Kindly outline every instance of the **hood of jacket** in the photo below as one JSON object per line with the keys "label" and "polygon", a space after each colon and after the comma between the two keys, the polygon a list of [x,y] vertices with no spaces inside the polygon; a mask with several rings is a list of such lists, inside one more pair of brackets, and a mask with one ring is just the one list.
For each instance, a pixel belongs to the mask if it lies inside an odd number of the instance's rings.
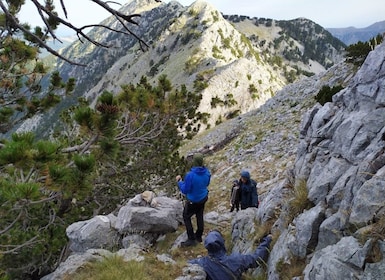
{"label": "hood of jacket", "polygon": [[247,171],[242,171],[240,174],[240,176],[247,179],[248,180],[250,180],[250,173]]}
{"label": "hood of jacket", "polygon": [[221,234],[217,231],[212,231],[210,232],[209,232],[204,241],[204,245],[205,247],[208,251],[209,256],[212,256],[217,258],[226,254],[225,242]]}
{"label": "hood of jacket", "polygon": [[191,172],[196,173],[194,174],[202,175],[208,172],[208,169],[206,167],[202,166],[196,166],[191,168]]}

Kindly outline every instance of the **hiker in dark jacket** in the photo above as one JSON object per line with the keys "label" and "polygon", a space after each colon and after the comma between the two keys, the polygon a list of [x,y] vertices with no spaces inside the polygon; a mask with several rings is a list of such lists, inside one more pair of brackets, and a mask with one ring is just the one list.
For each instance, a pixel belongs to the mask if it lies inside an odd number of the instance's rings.
{"label": "hiker in dark jacket", "polygon": [[[188,239],[181,243],[181,247],[194,246],[199,242],[202,242],[202,236],[204,229],[204,221],[203,217],[205,204],[208,198],[208,186],[210,182],[211,175],[209,170],[203,165],[203,155],[199,153],[193,155],[193,166],[185,176],[183,181],[180,175],[176,176],[178,186],[181,192],[186,195],[187,200],[185,202],[183,213],[183,217]],[[196,232],[194,232],[191,219],[194,214],[196,216],[197,228]]]}
{"label": "hiker in dark jacket", "polygon": [[212,231],[205,237],[204,245],[208,252],[208,256],[190,260],[189,263],[199,265],[205,270],[208,280],[222,280],[241,279],[242,273],[246,271],[250,268],[255,268],[262,262],[266,262],[268,257],[269,250],[269,246],[272,240],[271,235],[265,236],[260,244],[253,254],[244,254],[234,253],[228,256],[227,254],[224,240],[220,232],[216,231]]}
{"label": "hiker in dark jacket", "polygon": [[251,207],[259,207],[257,188],[256,186],[257,184],[254,180],[250,178],[250,173],[247,171],[242,171],[240,175],[241,175],[239,182],[240,187],[241,191],[240,197],[241,201],[241,209],[245,209]]}

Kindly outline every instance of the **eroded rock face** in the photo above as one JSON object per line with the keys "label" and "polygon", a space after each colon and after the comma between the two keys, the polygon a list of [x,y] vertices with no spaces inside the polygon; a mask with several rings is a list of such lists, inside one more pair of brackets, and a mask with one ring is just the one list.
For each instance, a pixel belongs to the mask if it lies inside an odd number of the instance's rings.
{"label": "eroded rock face", "polygon": [[100,249],[98,248],[110,249],[114,248],[119,241],[120,238],[118,233],[113,227],[114,222],[117,218],[111,214],[107,216],[103,216],[99,215],[94,217],[90,220],[77,222],[71,225],[66,229],[66,233],[70,241],[70,250],[73,252],[84,252],[89,249]]}
{"label": "eroded rock face", "polygon": [[106,215],[99,215],[85,221],[80,221],[70,225],[66,231],[69,241],[70,256],[59,266],[57,270],[43,278],[47,280],[52,279],[63,279],[64,275],[69,274],[76,273],[76,270],[89,261],[102,260],[102,256],[111,256],[114,254],[121,256],[127,261],[132,260],[141,261],[145,260],[143,256],[145,249],[149,248],[160,236],[170,232],[174,232],[182,222],[182,202],[176,199],[161,196],[157,198],[154,193],[149,196],[147,191],[136,196],[128,201],[120,210],[117,217],[112,214]]}
{"label": "eroded rock face", "polygon": [[342,238],[339,242],[316,252],[311,261],[304,271],[305,279],[310,279],[314,280],[319,279],[359,279],[364,267],[366,257],[370,248],[370,241],[367,241],[363,246],[353,236]]}
{"label": "eroded rock face", "polygon": [[[365,231],[360,229],[365,226],[376,222],[384,216],[385,166],[385,45],[384,43],[369,54],[365,62],[347,87],[335,95],[332,102],[323,106],[317,105],[304,116],[301,127],[299,148],[295,164],[295,177],[306,180],[309,200],[317,206],[298,216],[290,226],[291,230],[285,232],[286,239],[280,238],[277,246],[273,250],[269,266],[271,275],[277,275],[275,265],[280,261],[290,263],[289,251],[296,257],[303,258],[310,257],[311,261],[306,267],[304,274],[306,279],[347,279],[367,277],[373,273],[378,274],[380,269],[385,276],[383,261],[367,266],[365,264],[375,242]],[[382,256],[385,255],[381,244]]]}

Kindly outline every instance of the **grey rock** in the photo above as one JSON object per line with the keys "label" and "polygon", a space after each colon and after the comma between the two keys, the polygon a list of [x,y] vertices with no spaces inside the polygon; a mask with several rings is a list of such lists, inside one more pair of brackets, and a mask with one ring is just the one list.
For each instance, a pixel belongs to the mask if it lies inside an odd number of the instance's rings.
{"label": "grey rock", "polygon": [[369,247],[369,241],[363,246],[353,237],[343,237],[337,244],[326,247],[322,250],[316,251],[310,262],[306,267],[304,273],[304,279],[309,279],[313,280],[322,279],[361,279],[363,272],[363,270]]}
{"label": "grey rock", "polygon": [[292,260],[291,259],[291,252],[288,246],[288,244],[295,241],[294,233],[295,229],[294,227],[290,227],[284,230],[279,236],[271,251],[267,266],[268,278],[270,280],[280,280],[281,278],[277,270],[278,264],[291,264]]}
{"label": "grey rock", "polygon": [[70,245],[70,250],[74,252],[84,252],[89,249],[111,249],[115,247],[119,240],[120,236],[116,230],[112,226],[114,220],[111,215],[107,216],[103,216],[99,215],[94,217],[90,220],[78,222],[72,224],[66,229],[66,233],[69,239]]}
{"label": "grey rock", "polygon": [[307,255],[313,252],[316,247],[318,243],[318,239],[319,227],[321,223],[325,217],[325,207],[324,203],[320,203],[315,207],[306,211],[298,216],[293,222],[295,229],[294,238],[291,242],[287,242],[289,248],[293,255],[298,257],[302,259]]}
{"label": "grey rock", "polygon": [[232,252],[237,253],[248,254],[253,252],[254,248],[253,239],[251,238],[256,232],[256,227],[257,215],[258,208],[248,208],[235,213],[237,214],[233,217],[232,224],[232,241],[233,247]]}
{"label": "grey rock", "polygon": [[64,275],[70,275],[76,272],[76,270],[80,268],[86,264],[86,263],[96,261],[100,261],[104,259],[104,257],[109,257],[113,255],[111,252],[103,249],[91,249],[82,253],[74,254],[70,255],[65,261],[61,263],[57,269],[52,273],[45,276],[40,279],[43,280],[55,280],[64,279]]}
{"label": "grey rock", "polygon": [[122,234],[127,233],[136,233],[145,232],[158,233],[173,232],[177,229],[180,222],[182,210],[182,205],[180,201],[164,197],[157,197],[157,208],[149,207],[136,207],[129,204],[120,208],[117,218],[116,227],[117,231]]}
{"label": "grey rock", "polygon": [[202,267],[198,266],[200,265],[193,264],[195,265],[191,264],[186,267],[183,268],[182,272],[182,276],[181,276],[175,279],[178,280],[205,280],[206,278],[206,274]]}
{"label": "grey rock", "polygon": [[349,220],[351,224],[359,225],[363,226],[373,219],[377,216],[385,215],[384,193],[385,187],[385,167],[383,167],[370,179],[365,182],[362,186],[357,192],[352,203],[351,214]]}
{"label": "grey rock", "polygon": [[163,262],[164,263],[174,265],[172,264],[176,264],[176,260],[175,262],[170,255],[166,254],[161,254],[163,255],[157,255],[157,258],[158,260]]}

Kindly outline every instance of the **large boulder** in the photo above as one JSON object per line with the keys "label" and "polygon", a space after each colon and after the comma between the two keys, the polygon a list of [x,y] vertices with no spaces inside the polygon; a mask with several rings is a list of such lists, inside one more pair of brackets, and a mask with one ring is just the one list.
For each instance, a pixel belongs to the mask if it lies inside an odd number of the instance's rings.
{"label": "large boulder", "polygon": [[82,267],[87,263],[91,262],[100,261],[106,257],[110,257],[114,254],[109,251],[102,249],[91,249],[81,253],[73,254],[68,257],[65,261],[61,263],[55,271],[41,278],[41,280],[52,280],[67,279],[71,278],[65,278],[69,275],[76,273],[77,270]]}
{"label": "large boulder", "polygon": [[337,244],[325,247],[325,248],[316,252],[307,266],[304,271],[305,279],[313,280],[336,279],[361,279],[364,270],[365,260],[367,257],[370,246],[370,241],[368,241],[363,245],[360,244],[358,240],[351,236],[341,239]]}
{"label": "large boulder", "polygon": [[384,194],[385,186],[385,166],[377,172],[377,176],[373,177],[364,183],[357,193],[353,200],[349,222],[353,224],[362,226],[366,224],[369,220],[385,214]]}
{"label": "large boulder", "polygon": [[93,261],[99,261],[106,257],[115,255],[120,256],[126,261],[134,260],[139,262],[144,260],[143,253],[156,241],[159,236],[168,232],[175,232],[182,219],[182,215],[183,209],[181,201],[165,197],[155,197],[154,193],[146,191],[129,200],[125,206],[121,208],[117,217],[112,214],[105,216],[99,215],[85,221],[81,221],[70,225],[66,231],[69,241],[70,255],[54,272],[44,277],[45,280],[64,279],[65,275],[70,275],[75,273],[81,267],[88,262]]}
{"label": "large boulder", "polygon": [[159,233],[159,234],[176,231],[179,225],[182,221],[183,206],[181,201],[165,197],[156,197],[157,207],[152,207],[132,206],[131,201],[125,206],[121,207],[118,213],[116,224],[115,226],[117,231],[122,234],[143,232],[144,233]]}
{"label": "large boulder", "polygon": [[116,248],[116,246],[119,242],[120,236],[113,226],[116,217],[111,214],[106,216],[99,215],[94,217],[90,220],[77,222],[67,227],[66,232],[69,239],[70,247],[71,252],[84,252],[89,249],[109,249]]}

